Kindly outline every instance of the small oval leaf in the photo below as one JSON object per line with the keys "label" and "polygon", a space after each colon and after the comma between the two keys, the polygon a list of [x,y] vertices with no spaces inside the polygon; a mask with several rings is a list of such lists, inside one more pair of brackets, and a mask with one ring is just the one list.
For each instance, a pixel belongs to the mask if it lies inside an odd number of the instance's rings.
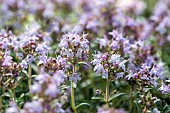
{"label": "small oval leaf", "polygon": [[85,65],[89,67],[90,69],[90,65],[88,63],[84,62],[78,62],[79,65]]}
{"label": "small oval leaf", "polygon": [[110,101],[119,96],[127,94],[125,93],[118,93],[113,95],[112,95],[110,99],[108,100]]}
{"label": "small oval leaf", "polygon": [[93,100],[104,100],[104,98],[100,97],[92,97]]}
{"label": "small oval leaf", "polygon": [[90,107],[90,104],[86,103],[80,103],[80,104],[76,106],[76,109],[82,106],[86,106]]}

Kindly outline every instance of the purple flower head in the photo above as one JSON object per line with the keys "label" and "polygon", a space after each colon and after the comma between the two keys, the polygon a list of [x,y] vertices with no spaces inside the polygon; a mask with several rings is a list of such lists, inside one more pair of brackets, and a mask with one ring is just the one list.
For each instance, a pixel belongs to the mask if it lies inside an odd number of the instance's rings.
{"label": "purple flower head", "polygon": [[102,39],[96,39],[96,42],[100,45],[100,49],[102,49],[102,47],[106,47],[109,43],[109,41],[105,35],[104,34],[104,38]]}
{"label": "purple flower head", "polygon": [[165,85],[163,81],[162,84],[160,88],[159,89],[163,94],[166,93],[170,93],[170,84],[166,85]]}
{"label": "purple flower head", "polygon": [[25,69],[27,69],[28,68],[28,64],[26,60],[22,60],[21,64],[20,62],[22,68]]}
{"label": "purple flower head", "polygon": [[83,54],[83,49],[79,48],[77,51],[76,56],[78,58],[82,58]]}
{"label": "purple flower head", "polygon": [[31,93],[37,94],[35,93],[40,93],[42,89],[42,86],[40,84],[36,83],[35,83],[31,86],[30,90],[31,88]]}
{"label": "purple flower head", "polygon": [[89,51],[89,41],[86,39],[87,35],[88,34],[84,34],[81,36],[76,33],[78,32],[73,31],[72,33],[65,34],[63,35],[59,44],[59,46],[61,49],[61,55],[67,58],[71,58],[75,57],[77,58],[86,59],[85,56],[87,56]]}
{"label": "purple flower head", "polygon": [[124,73],[122,72],[118,73],[116,73],[116,78],[118,79],[123,77]]}
{"label": "purple flower head", "polygon": [[97,31],[97,27],[100,27],[101,25],[101,23],[95,19],[93,20],[91,20],[87,22],[86,29],[89,29],[94,31],[95,33]]}
{"label": "purple flower head", "polygon": [[30,64],[35,61],[34,55],[33,57],[31,54],[28,54],[26,58],[25,59],[28,63],[29,64]]}
{"label": "purple flower head", "polygon": [[121,59],[120,55],[116,54],[114,54],[111,56],[111,60],[110,58],[109,63],[111,63],[116,64],[120,62],[120,57]]}
{"label": "purple flower head", "polygon": [[16,55],[19,59],[23,59],[24,57],[25,56],[21,53],[16,53]]}
{"label": "purple flower head", "polygon": [[132,78],[133,79],[135,77],[131,69],[128,74],[127,76],[126,74],[126,79],[129,80]]}
{"label": "purple flower head", "polygon": [[45,55],[40,55],[42,56],[37,56],[39,57],[39,61],[37,65],[43,64],[44,66],[46,64],[47,60],[47,56]]}
{"label": "purple flower head", "polygon": [[58,85],[56,86],[59,86],[63,83],[65,78],[67,77],[63,70],[60,70],[55,73],[54,74],[52,78],[52,81]]}
{"label": "purple flower head", "polygon": [[41,73],[43,74],[39,74],[38,77],[37,75],[35,79],[41,84],[43,84],[43,83],[48,81],[49,76],[50,77],[48,74],[44,73]]}
{"label": "purple flower head", "polygon": [[36,47],[35,51],[40,53],[41,54],[46,54],[52,49],[49,47],[48,46],[45,41],[44,43],[40,44],[38,44],[37,49]]}
{"label": "purple flower head", "polygon": [[16,103],[14,102],[10,102],[10,107],[6,109],[6,111],[4,112],[9,113],[19,113],[19,110]]}
{"label": "purple flower head", "polygon": [[74,82],[76,84],[78,80],[79,82],[81,79],[80,75],[78,73],[74,73],[69,79],[69,80]]}
{"label": "purple flower head", "polygon": [[118,38],[117,37],[119,34],[120,33],[116,30],[112,30],[114,31],[107,33],[110,35],[114,38]]}
{"label": "purple flower head", "polygon": [[67,113],[62,109],[62,104],[60,103],[55,103],[55,112],[63,113]]}
{"label": "purple flower head", "polygon": [[108,72],[104,67],[102,64],[102,60],[103,61],[107,59],[107,56],[108,55],[99,53],[92,56],[95,58],[91,61],[92,65],[95,65],[94,70],[97,74],[102,73],[102,77],[105,78],[109,77],[108,76]]}
{"label": "purple flower head", "polygon": [[9,57],[10,51],[6,51],[4,56],[4,60],[2,64],[2,66],[6,67],[11,66],[11,65],[12,60],[11,62],[12,58],[10,55]]}
{"label": "purple flower head", "polygon": [[60,64],[65,67],[66,66],[66,62],[65,58],[63,58],[60,56],[58,56],[57,59],[57,63]]}
{"label": "purple flower head", "polygon": [[43,109],[42,104],[40,100],[34,100],[31,102],[27,102],[24,106],[24,110],[23,108],[22,113],[42,113],[43,111]]}
{"label": "purple flower head", "polygon": [[55,83],[50,83],[52,84],[48,84],[48,86],[46,90],[45,91],[45,95],[47,95],[51,97],[52,98],[53,98],[59,95],[60,94],[60,90]]}
{"label": "purple flower head", "polygon": [[11,45],[9,40],[6,38],[2,38],[1,41],[2,45],[2,49],[9,49],[7,48]]}

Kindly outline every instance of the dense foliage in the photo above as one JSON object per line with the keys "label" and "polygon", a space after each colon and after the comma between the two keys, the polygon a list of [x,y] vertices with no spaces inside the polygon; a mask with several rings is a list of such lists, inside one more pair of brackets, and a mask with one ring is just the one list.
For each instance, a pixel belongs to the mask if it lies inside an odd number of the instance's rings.
{"label": "dense foliage", "polygon": [[114,0],[0,0],[0,91],[0,113],[169,113],[170,111],[170,50],[170,0]]}

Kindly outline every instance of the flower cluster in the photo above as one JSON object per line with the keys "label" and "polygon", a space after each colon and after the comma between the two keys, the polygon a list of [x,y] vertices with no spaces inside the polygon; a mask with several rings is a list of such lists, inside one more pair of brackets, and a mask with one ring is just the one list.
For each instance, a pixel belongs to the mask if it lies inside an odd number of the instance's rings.
{"label": "flower cluster", "polygon": [[119,78],[123,77],[124,73],[122,72],[118,72],[121,70],[125,71],[125,64],[127,61],[128,60],[123,60],[120,55],[116,54],[112,54],[112,55],[108,53],[103,53],[105,54],[99,53],[92,56],[95,58],[90,62],[94,65],[95,65],[94,70],[96,73],[100,73],[100,72],[102,73],[102,77],[104,78],[108,78],[108,74],[112,75],[116,75],[117,78]]}
{"label": "flower cluster", "polygon": [[71,61],[71,59],[75,58],[85,61],[83,60],[88,60],[89,45],[89,41],[86,38],[87,34],[82,34],[84,35],[80,36],[75,32],[73,32],[71,33],[65,34],[63,35],[59,44],[59,46],[61,49],[61,50],[60,54],[65,57],[69,60],[70,59]]}
{"label": "flower cluster", "polygon": [[169,112],[169,97],[170,89],[169,78],[170,54],[169,50],[170,40],[170,36],[169,32],[170,26],[170,0],[147,1],[137,0],[76,0],[73,2],[69,0],[0,0],[0,78],[0,112],[13,113],[41,113],[45,112],[58,113],[66,113],[93,112],[104,113],[151,112],[157,113],[162,112]]}

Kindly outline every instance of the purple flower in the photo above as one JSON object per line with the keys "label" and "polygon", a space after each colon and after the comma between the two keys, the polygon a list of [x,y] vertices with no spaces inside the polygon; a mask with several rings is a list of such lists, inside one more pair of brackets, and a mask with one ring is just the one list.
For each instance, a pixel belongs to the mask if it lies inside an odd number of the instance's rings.
{"label": "purple flower", "polygon": [[2,40],[1,38],[2,48],[4,49],[8,49],[9,45],[10,47],[10,42],[7,38],[3,38]]}
{"label": "purple flower", "polygon": [[160,88],[159,89],[163,94],[166,93],[170,93],[170,84],[166,85],[165,85],[163,81],[162,84]]}
{"label": "purple flower", "polygon": [[156,108],[154,108],[153,111],[153,113],[160,113],[160,111]]}
{"label": "purple flower", "polygon": [[27,102],[24,106],[24,110],[23,108],[22,113],[42,113],[43,111],[43,109],[42,104],[40,100],[34,100],[31,102]]}
{"label": "purple flower", "polygon": [[52,81],[57,84],[57,86],[61,85],[64,81],[65,78],[67,77],[63,70],[60,70],[55,73],[54,74],[52,78]]}
{"label": "purple flower", "polygon": [[118,73],[116,73],[116,78],[118,79],[123,77],[124,73],[122,72]]}
{"label": "purple flower", "polygon": [[143,80],[145,80],[149,81],[151,79],[146,75],[145,74],[139,77]]}
{"label": "purple flower", "polygon": [[119,33],[117,30],[112,30],[114,31],[107,33],[112,36],[114,37],[112,38],[117,38],[117,37]]}
{"label": "purple flower", "polygon": [[10,55],[9,57],[10,51],[6,51],[4,57],[5,58],[2,64],[2,66],[7,67],[11,65],[11,63],[12,57]]}
{"label": "purple flower", "polygon": [[60,95],[60,90],[55,83],[50,83],[52,84],[48,84],[48,86],[46,90],[45,91],[45,95],[47,95],[53,98],[57,96],[59,93]]}
{"label": "purple flower", "polygon": [[[83,59],[83,60],[87,59],[86,57],[88,56],[89,48],[89,41],[86,39],[87,35],[88,34],[84,34],[81,36],[76,33],[78,32],[73,31],[72,33],[65,34],[63,35],[59,44],[59,46],[61,49],[60,54],[65,57],[68,58],[74,58],[74,57]],[[77,54],[74,54],[75,53]]]}
{"label": "purple flower", "polygon": [[67,51],[67,49],[63,49],[62,54],[65,56],[67,56],[67,58],[73,58],[74,57],[74,53],[73,53],[72,49],[68,49]]}
{"label": "purple flower", "polygon": [[40,84],[36,83],[34,83],[31,87],[31,93],[35,93],[33,94],[37,93],[40,93],[42,89],[42,86]]}
{"label": "purple flower", "polygon": [[19,110],[16,103],[14,102],[10,102],[10,107],[6,109],[6,111],[4,112],[9,113],[19,113]]}
{"label": "purple flower", "polygon": [[133,79],[135,77],[133,73],[132,74],[132,70],[130,70],[128,74],[127,76],[126,74],[126,79],[129,80],[132,78]]}
{"label": "purple flower", "polygon": [[58,113],[56,112],[63,113],[68,113],[66,112],[62,109],[62,104],[60,103],[54,103],[55,105],[55,112]]}
{"label": "purple flower", "polygon": [[28,63],[29,64],[31,64],[34,60],[35,62],[35,58],[30,54],[29,53],[25,59]]}
{"label": "purple flower", "polygon": [[119,63],[119,68],[122,68],[125,72],[125,63],[129,60],[125,60]]}
{"label": "purple flower", "polygon": [[110,58],[109,63],[111,63],[115,64],[119,62],[120,62],[120,55],[114,54],[111,56],[111,60]]}
{"label": "purple flower", "polygon": [[79,48],[77,51],[76,56],[78,58],[82,58],[83,53],[83,49]]}
{"label": "purple flower", "polygon": [[74,82],[76,84],[79,79],[80,82],[81,78],[80,75],[78,73],[74,73],[69,79],[69,80]]}
{"label": "purple flower", "polygon": [[35,79],[41,84],[42,84],[47,81],[48,81],[48,79],[50,76],[49,75],[45,73],[42,73],[38,75],[38,77],[37,75]]}
{"label": "purple flower", "polygon": [[40,53],[41,54],[47,54],[51,49],[51,48],[47,46],[46,42],[45,42],[41,44],[38,44],[37,49],[36,47],[35,51]]}
{"label": "purple flower", "polygon": [[57,63],[60,64],[65,67],[66,66],[66,62],[65,58],[63,58],[60,56],[58,56],[57,59]]}
{"label": "purple flower", "polygon": [[45,65],[47,61],[47,56],[45,55],[40,55],[42,56],[37,56],[39,57],[39,61],[37,65],[44,64]]}
{"label": "purple flower", "polygon": [[19,59],[23,59],[24,57],[25,56],[21,53],[16,53],[16,55]]}
{"label": "purple flower", "polygon": [[28,64],[27,61],[23,60],[22,60],[20,64],[22,65],[20,66],[24,69],[27,69],[28,68]]}
{"label": "purple flower", "polygon": [[96,39],[97,43],[99,43],[100,47],[101,50],[103,48],[101,47],[106,47],[109,43],[109,41],[105,35],[104,34],[104,38],[102,39]]}

